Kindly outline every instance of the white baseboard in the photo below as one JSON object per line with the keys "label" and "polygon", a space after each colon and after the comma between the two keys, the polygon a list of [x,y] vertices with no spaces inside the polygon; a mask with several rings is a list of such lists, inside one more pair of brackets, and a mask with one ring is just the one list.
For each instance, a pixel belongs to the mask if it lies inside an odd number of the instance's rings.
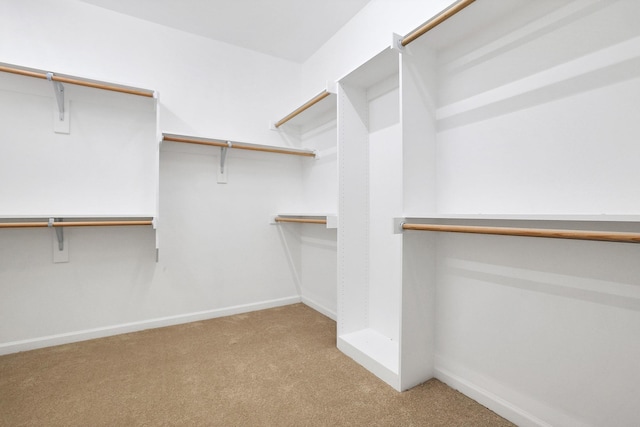
{"label": "white baseboard", "polygon": [[271,308],[293,304],[301,302],[300,297],[296,296],[248,304],[235,306],[165,317],[123,324],[66,333],[19,341],[0,343],[0,355],[13,353],[47,347],[99,338],[150,329],[187,323],[261,310]]}
{"label": "white baseboard", "polygon": [[327,308],[322,305],[317,303],[310,299],[305,297],[301,297],[301,302],[329,318],[337,322],[337,313]]}
{"label": "white baseboard", "polygon": [[458,376],[443,368],[437,367],[434,370],[435,378],[466,395],[506,419],[521,427],[551,427],[551,425],[505,400],[494,394]]}

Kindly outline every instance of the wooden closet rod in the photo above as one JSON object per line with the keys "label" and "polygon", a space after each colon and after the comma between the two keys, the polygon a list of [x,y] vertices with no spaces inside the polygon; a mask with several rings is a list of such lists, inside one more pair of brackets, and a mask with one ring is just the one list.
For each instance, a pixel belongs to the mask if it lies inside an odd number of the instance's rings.
{"label": "wooden closet rod", "polygon": [[[65,83],[100,89],[135,95],[139,96],[150,97],[154,97],[154,92],[147,90],[113,85],[106,83],[80,79],[76,78],[57,75],[53,74],[51,79],[58,82]],[[10,73],[47,80],[47,72],[34,71],[2,65],[0,65],[0,71]]]}
{"label": "wooden closet rod", "polygon": [[401,227],[405,230],[412,230],[466,233],[517,236],[554,238],[603,241],[635,243],[640,243],[640,233],[626,232],[593,231],[575,230],[549,229],[499,227],[477,226],[448,225],[432,224],[418,224],[404,223]]}
{"label": "wooden closet rod", "polygon": [[451,17],[474,2],[476,0],[461,0],[442,11],[437,15],[428,21],[420,27],[404,37],[400,42],[402,46],[405,46],[426,33]]}
{"label": "wooden closet rod", "polygon": [[[51,227],[75,227],[98,226],[142,226],[153,225],[153,220],[110,220],[108,221],[74,221],[64,222],[60,221],[51,223]],[[49,222],[17,222],[15,223],[0,223],[0,228],[22,228],[45,227],[49,227]]]}
{"label": "wooden closet rod", "polygon": [[316,157],[315,153],[311,151],[282,148],[277,147],[252,145],[238,142],[217,140],[166,134],[163,134],[163,141],[194,144],[221,147],[246,150],[266,152],[291,155],[295,155],[307,157]]}
{"label": "wooden closet rod", "polygon": [[275,222],[280,222],[299,223],[320,224],[327,224],[327,220],[326,219],[322,219],[300,218],[295,218],[283,217],[277,216],[279,217],[275,217]]}
{"label": "wooden closet rod", "polygon": [[277,128],[281,126],[301,113],[330,95],[330,92],[325,90],[289,114],[274,124],[275,127]]}

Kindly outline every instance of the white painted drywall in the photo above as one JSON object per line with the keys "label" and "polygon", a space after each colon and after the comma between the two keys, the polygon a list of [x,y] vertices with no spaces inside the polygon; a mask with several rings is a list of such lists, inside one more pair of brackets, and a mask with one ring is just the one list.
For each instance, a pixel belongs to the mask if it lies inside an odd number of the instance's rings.
{"label": "white painted drywall", "polygon": [[[490,407],[521,425],[634,425],[638,419],[637,409],[640,345],[636,338],[640,332],[640,270],[636,261],[639,251],[635,245],[603,242],[583,242],[513,237],[455,235],[439,235],[437,261],[437,281],[436,375],[482,402],[492,401]],[[514,406],[504,411],[503,402]]]}
{"label": "white painted drywall", "polygon": [[144,21],[81,2],[60,0],[1,0],[0,5],[0,61],[9,63],[157,90],[161,95],[161,129],[166,132],[216,137],[263,144],[281,144],[281,139],[267,128],[268,121],[277,119],[280,111],[286,111],[297,102],[301,65]]}
{"label": "white painted drywall", "polygon": [[[408,103],[436,99],[436,109],[418,108],[426,122],[435,120],[436,126],[422,136],[424,144],[435,145],[436,195],[430,203],[435,214],[554,214],[569,217],[573,214],[638,214],[638,168],[633,164],[639,155],[636,142],[639,131],[633,112],[639,96],[638,3],[631,1],[513,1],[487,0],[473,4],[479,13],[462,14],[409,47],[410,54],[423,55],[421,60],[410,60],[411,71],[424,66],[424,88],[436,77],[436,97],[405,97]],[[421,254],[426,263],[436,263],[423,279],[425,288],[436,283],[434,375],[519,425],[625,426],[638,424],[637,397],[639,392],[640,274],[637,263],[640,247],[633,244],[457,234],[425,234],[422,240],[412,231],[404,251]],[[526,222],[490,221],[490,225],[638,231],[638,223],[630,224],[539,221]],[[418,186],[411,186],[413,200],[419,201]],[[433,197],[434,192],[427,186],[422,196]],[[432,324],[412,325],[427,332]],[[432,244],[435,238],[435,251],[417,243]],[[409,135],[413,144],[421,135]]]}
{"label": "white painted drywall", "polygon": [[405,35],[421,25],[428,19],[451,4],[452,0],[434,0],[430,1],[416,0],[372,0],[367,6],[329,40],[313,55],[303,65],[301,91],[302,100],[324,89],[325,81],[334,82],[345,76],[376,55],[381,51],[391,45],[393,33]]}
{"label": "white painted drywall", "polygon": [[[638,247],[624,244],[455,235],[439,237],[436,242],[436,375],[522,425],[634,425],[638,420],[633,399],[638,395],[639,369]],[[51,336],[87,329],[181,315],[206,315],[245,304],[296,296],[296,281],[289,268],[309,262],[299,239],[291,239],[294,264],[287,257],[275,226],[256,226],[263,217],[282,210],[288,211],[301,194],[299,161],[236,154],[229,159],[229,187],[214,185],[217,150],[166,144],[161,155],[161,263],[153,261],[154,238],[151,230],[70,230],[71,263],[51,265],[51,230],[5,230],[0,244],[1,342]],[[283,145],[281,137],[265,130],[267,120],[277,119],[389,45],[392,32],[407,33],[450,2],[375,0],[304,64],[299,66],[73,2],[0,0],[0,60],[155,89],[161,92],[161,124],[163,130]],[[488,140],[496,134],[478,120],[465,129],[450,119],[440,141],[452,142],[439,148],[438,189],[439,208],[476,213],[477,205],[495,212],[536,210],[530,199],[516,195],[518,166],[533,171],[527,162],[510,166],[510,183],[480,174],[470,152],[488,161],[498,153],[514,155],[514,145],[480,150],[461,139],[475,129]],[[557,213],[598,212],[596,199],[591,192],[592,183],[612,211],[636,213],[634,186],[633,144],[627,143],[624,150],[579,150],[587,164],[577,166],[578,175],[588,183],[572,205],[545,175],[543,181],[554,197],[544,202]],[[597,138],[601,118],[608,127],[625,122],[622,136],[634,135],[633,102],[637,80],[605,81],[608,98],[632,108],[618,116],[598,110],[603,88],[559,100],[553,111],[584,106],[586,119],[567,127],[566,133],[581,127],[590,144]],[[441,98],[451,104],[485,90],[472,75],[455,88],[475,88],[477,93],[440,90]],[[587,7],[586,18],[611,3],[609,11],[634,4],[633,0],[566,2],[569,7]],[[489,183],[510,191],[511,198],[478,199],[469,188],[490,189]],[[631,13],[608,13],[604,22],[623,24],[638,15]],[[509,118],[547,120],[550,113],[530,108],[531,117],[519,112]],[[246,268],[243,259],[254,261],[263,249],[269,252],[260,269]],[[580,37],[592,37],[584,44],[596,48],[603,31],[582,31]],[[262,190],[268,206],[246,200]],[[622,185],[614,195],[602,190],[600,184]],[[539,162],[550,144],[528,155]],[[222,228],[201,228],[199,223],[222,221]],[[633,75],[634,61],[615,70]],[[503,78],[505,69],[497,67],[489,77]],[[253,224],[246,232],[238,232],[241,220]],[[559,7],[556,1],[543,2],[550,12]],[[216,257],[231,253],[230,265]],[[529,62],[516,72],[531,70]]]}
{"label": "white painted drywall", "polygon": [[[3,230],[0,245],[0,349],[5,352],[191,320],[298,301],[300,297],[291,266],[276,226],[268,224],[273,213],[288,209],[291,201],[301,198],[301,158],[231,150],[227,156],[228,184],[216,184],[220,149],[171,143],[164,143],[160,153],[159,262],[155,263],[155,234],[151,228],[99,228],[65,229],[69,248],[69,264],[52,264],[52,230],[43,229]],[[0,1],[0,61],[157,90],[160,94],[160,130],[262,144],[282,145],[280,137],[266,126],[276,110],[289,107],[299,87],[300,65],[152,24],[75,1],[4,1]],[[72,124],[72,138],[101,135],[98,124],[82,130],[80,118]],[[89,196],[85,206],[89,212],[96,207]],[[68,158],[81,163],[82,158],[70,151]],[[15,177],[2,175],[3,187]],[[3,140],[0,145],[16,144],[20,141]],[[38,178],[55,183],[55,177],[46,176]],[[2,199],[3,210],[11,201]],[[290,249],[300,252],[298,242]],[[53,89],[48,94],[53,104]]]}

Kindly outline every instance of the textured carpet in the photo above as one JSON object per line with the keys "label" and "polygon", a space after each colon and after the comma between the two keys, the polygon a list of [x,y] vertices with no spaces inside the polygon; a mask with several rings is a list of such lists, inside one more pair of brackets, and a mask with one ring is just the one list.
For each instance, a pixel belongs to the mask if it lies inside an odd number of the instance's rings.
{"label": "textured carpet", "polygon": [[0,357],[0,426],[134,426],[149,425],[274,426],[506,426],[511,424],[477,403],[436,380],[431,380],[404,393],[398,393],[336,349],[335,322],[301,304],[228,317],[151,330],[20,353]]}

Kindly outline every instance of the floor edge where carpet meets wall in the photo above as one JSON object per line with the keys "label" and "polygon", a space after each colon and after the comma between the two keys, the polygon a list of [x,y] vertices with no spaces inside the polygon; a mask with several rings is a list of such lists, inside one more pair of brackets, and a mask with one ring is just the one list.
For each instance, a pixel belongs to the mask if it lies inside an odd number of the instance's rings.
{"label": "floor edge where carpet meets wall", "polygon": [[76,342],[151,329],[234,315],[298,303],[302,301],[298,295],[284,298],[270,300],[254,303],[177,315],[103,327],[41,337],[25,340],[4,343],[0,343],[0,355],[3,355]]}

